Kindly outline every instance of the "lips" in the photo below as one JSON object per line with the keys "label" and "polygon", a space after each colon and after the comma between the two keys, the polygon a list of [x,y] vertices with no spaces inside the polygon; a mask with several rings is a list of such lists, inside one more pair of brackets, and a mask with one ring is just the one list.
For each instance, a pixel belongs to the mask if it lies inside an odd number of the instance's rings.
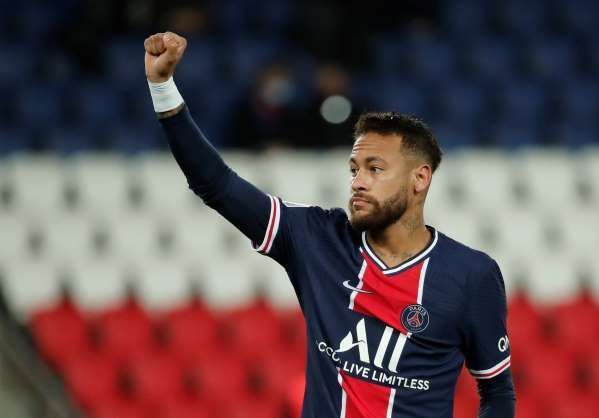
{"label": "lips", "polygon": [[350,199],[351,204],[361,203],[366,204],[366,203],[370,203],[367,199],[360,197],[355,196]]}
{"label": "lips", "polygon": [[353,197],[349,200],[351,205],[354,210],[358,210],[365,207],[366,205],[370,203],[368,200],[361,198],[357,197]]}

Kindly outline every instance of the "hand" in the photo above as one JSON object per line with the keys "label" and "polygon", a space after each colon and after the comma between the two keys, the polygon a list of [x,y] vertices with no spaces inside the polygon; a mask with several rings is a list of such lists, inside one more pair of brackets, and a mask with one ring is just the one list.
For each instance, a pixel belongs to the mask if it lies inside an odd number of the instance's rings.
{"label": "hand", "polygon": [[172,32],[153,34],[144,41],[145,55],[145,70],[147,79],[152,82],[166,82],[173,74],[176,67],[183,55],[187,45],[186,39]]}

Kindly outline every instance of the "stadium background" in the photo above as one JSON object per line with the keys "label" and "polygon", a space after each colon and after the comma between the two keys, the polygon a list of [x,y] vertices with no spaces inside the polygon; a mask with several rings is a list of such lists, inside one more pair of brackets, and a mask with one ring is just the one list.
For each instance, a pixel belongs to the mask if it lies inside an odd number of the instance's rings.
{"label": "stadium background", "polygon": [[[168,28],[189,38],[189,47],[175,78],[197,121],[234,169],[266,190],[292,201],[344,207],[348,191],[347,161],[353,117],[362,110],[393,110],[420,115],[435,131],[447,156],[434,179],[424,216],[429,224],[496,257],[503,270],[509,298],[509,327],[519,418],[591,418],[599,415],[599,123],[599,3],[589,0],[344,2],[340,1],[229,0],[225,1],[1,1],[0,21],[0,375],[2,417],[296,417],[302,400],[305,334],[295,298],[282,269],[251,251],[247,240],[194,197],[169,153],[154,116],[143,72],[143,38]],[[457,390],[455,418],[475,417],[477,402],[475,383],[463,375]]]}

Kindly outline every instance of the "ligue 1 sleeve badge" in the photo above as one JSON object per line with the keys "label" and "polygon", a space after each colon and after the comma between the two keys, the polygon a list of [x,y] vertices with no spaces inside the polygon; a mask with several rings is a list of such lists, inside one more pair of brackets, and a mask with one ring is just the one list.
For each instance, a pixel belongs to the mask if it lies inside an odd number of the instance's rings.
{"label": "ligue 1 sleeve badge", "polygon": [[401,321],[402,325],[406,328],[406,330],[412,333],[418,333],[424,331],[427,327],[429,323],[429,316],[428,312],[422,305],[418,304],[412,304],[405,307],[401,313]]}

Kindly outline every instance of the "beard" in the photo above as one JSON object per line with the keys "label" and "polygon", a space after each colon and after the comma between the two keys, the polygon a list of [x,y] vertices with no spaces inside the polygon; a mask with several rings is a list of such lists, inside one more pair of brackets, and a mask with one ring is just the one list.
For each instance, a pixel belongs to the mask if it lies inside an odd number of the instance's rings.
{"label": "beard", "polygon": [[382,202],[370,199],[368,201],[372,208],[368,213],[362,214],[357,214],[350,201],[349,205],[350,217],[350,223],[354,230],[361,232],[371,230],[383,230],[400,219],[407,210],[407,187],[402,187],[396,194],[387,199]]}

